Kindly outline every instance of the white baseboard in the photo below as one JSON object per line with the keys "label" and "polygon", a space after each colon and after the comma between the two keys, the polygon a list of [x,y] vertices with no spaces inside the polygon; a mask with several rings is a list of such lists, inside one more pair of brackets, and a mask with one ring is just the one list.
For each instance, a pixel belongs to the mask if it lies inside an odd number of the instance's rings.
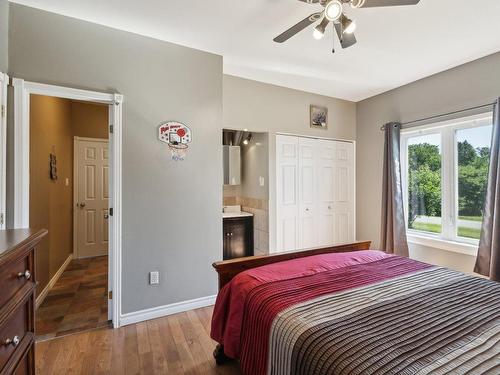
{"label": "white baseboard", "polygon": [[215,295],[209,296],[186,301],[165,305],[130,313],[123,314],[120,319],[120,326],[124,326],[162,317],[199,308],[210,306],[215,304],[216,297]]}
{"label": "white baseboard", "polygon": [[50,280],[48,284],[46,286],[42,291],[42,292],[37,295],[35,304],[37,310],[40,305],[41,305],[49,292],[56,283],[69,264],[73,258],[74,257],[71,253],[58,270]]}

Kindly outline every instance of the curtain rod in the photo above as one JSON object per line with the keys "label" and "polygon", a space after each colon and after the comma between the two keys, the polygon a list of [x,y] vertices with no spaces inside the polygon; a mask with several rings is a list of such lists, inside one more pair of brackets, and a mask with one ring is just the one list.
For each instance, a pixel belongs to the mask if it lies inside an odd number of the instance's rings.
{"label": "curtain rod", "polygon": [[[412,126],[407,126],[409,125],[439,118],[452,115],[470,111],[483,108],[495,106],[496,102],[492,102],[494,103],[490,103],[473,107],[468,108],[451,112],[432,116],[420,119],[407,122],[401,124],[401,128],[402,127],[408,128]],[[384,130],[385,130],[385,125],[384,125],[379,129]]]}

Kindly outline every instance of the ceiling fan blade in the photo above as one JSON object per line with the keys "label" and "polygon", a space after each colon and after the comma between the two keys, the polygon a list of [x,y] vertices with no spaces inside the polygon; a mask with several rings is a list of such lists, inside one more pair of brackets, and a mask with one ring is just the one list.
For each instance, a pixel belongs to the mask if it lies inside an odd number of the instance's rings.
{"label": "ceiling fan blade", "polygon": [[344,49],[349,47],[357,43],[356,37],[353,33],[349,34],[350,33],[343,33],[342,27],[340,23],[335,23],[334,26],[341,45]]}
{"label": "ceiling fan blade", "polygon": [[419,0],[365,0],[363,5],[360,8],[378,7],[395,6],[416,5],[421,1]]}
{"label": "ceiling fan blade", "polygon": [[315,13],[301,21],[284,32],[272,40],[278,43],[282,43],[286,41],[296,34],[320,19],[323,12]]}
{"label": "ceiling fan blade", "polygon": [[321,1],[319,0],[299,0],[299,1],[311,4],[318,3]]}

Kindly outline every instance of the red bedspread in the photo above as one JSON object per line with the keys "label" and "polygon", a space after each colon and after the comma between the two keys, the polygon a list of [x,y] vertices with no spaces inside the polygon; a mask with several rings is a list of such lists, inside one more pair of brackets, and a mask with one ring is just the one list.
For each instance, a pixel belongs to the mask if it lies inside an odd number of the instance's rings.
{"label": "red bedspread", "polygon": [[323,272],[348,266],[376,261],[390,256],[380,251],[369,250],[348,253],[326,254],[297,259],[273,264],[249,270],[239,274],[219,292],[213,314],[211,332],[211,337],[216,341],[224,345],[225,354],[232,358],[240,358],[240,339],[246,299],[249,293],[255,288],[263,284],[309,276]]}

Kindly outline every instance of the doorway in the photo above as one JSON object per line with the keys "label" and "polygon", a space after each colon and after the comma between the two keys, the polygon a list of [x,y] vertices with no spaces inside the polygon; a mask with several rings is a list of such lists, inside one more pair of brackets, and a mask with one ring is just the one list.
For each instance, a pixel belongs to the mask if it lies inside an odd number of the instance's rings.
{"label": "doorway", "polygon": [[[56,301],[60,306],[52,307],[46,321],[37,325],[37,333],[44,333],[41,327],[45,324],[47,338],[90,328],[92,324],[112,323],[115,328],[120,326],[121,296],[121,127],[122,96],[30,82],[13,78],[14,94],[14,213],[12,219],[15,229],[36,226],[36,214],[47,208],[47,201],[41,208],[36,205],[45,201],[36,196],[48,191],[53,199],[64,197],[64,203],[53,204],[60,209],[54,211],[53,215],[44,214],[55,223],[64,223],[64,225],[43,225],[49,227],[49,238],[63,236],[64,250],[53,263],[40,260],[41,265],[49,268],[49,276],[39,282],[44,285],[37,290],[37,317],[43,317],[43,304]],[[55,133],[52,143],[45,147],[40,158],[34,158],[34,154],[43,143],[43,137],[47,135],[49,122],[36,115],[35,98],[45,100],[45,105],[38,106],[38,109],[54,109],[55,103],[73,106],[69,112],[80,119],[71,124],[72,130]],[[80,321],[77,313],[66,320],[63,312],[87,310]],[[83,179],[89,186],[82,199],[77,181]],[[87,303],[83,301],[84,296],[101,297],[104,302],[98,307],[97,298]],[[35,189],[38,179],[49,185],[49,190]],[[65,288],[56,284],[66,279],[72,281],[71,287]],[[32,124],[39,121],[40,135],[33,133]],[[80,301],[78,307],[69,308],[71,299]],[[75,158],[75,154],[84,144],[83,152],[87,154]],[[86,230],[81,229],[82,218],[86,218]],[[70,320],[78,323],[79,327],[71,327]],[[64,142],[55,135],[64,133]],[[85,114],[84,108],[95,110]],[[64,209],[68,201],[70,210]],[[98,116],[99,126],[94,125]],[[69,117],[67,108],[64,116]],[[71,232],[68,246],[68,232]],[[81,286],[79,295],[77,284]],[[58,331],[62,326],[64,333]],[[70,146],[68,154],[68,138]],[[67,230],[68,222],[71,228]],[[65,320],[67,324],[60,325]]]}
{"label": "doorway", "polygon": [[108,266],[108,200],[109,194],[108,109],[106,105],[41,95],[30,95],[30,153],[29,164],[30,176],[29,227],[34,228],[46,228],[50,232],[37,249],[36,263],[38,287],[37,294],[36,335],[38,340],[48,339],[108,325]]}

